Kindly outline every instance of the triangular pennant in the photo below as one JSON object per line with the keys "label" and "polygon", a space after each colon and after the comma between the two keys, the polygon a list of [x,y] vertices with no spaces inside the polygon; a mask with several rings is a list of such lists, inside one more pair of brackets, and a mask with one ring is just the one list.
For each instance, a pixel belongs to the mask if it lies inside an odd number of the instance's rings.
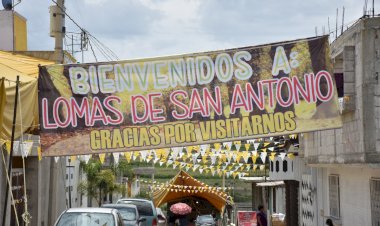
{"label": "triangular pennant", "polygon": [[132,158],[132,152],[124,152],[125,157],[128,163],[130,163],[130,162]]}
{"label": "triangular pennant", "polygon": [[273,161],[274,161],[275,157],[276,152],[275,154],[275,152],[271,152],[271,153],[269,157],[270,160]]}
{"label": "triangular pennant", "polygon": [[38,160],[41,161],[42,159],[41,147],[39,145],[37,148],[38,158]]}
{"label": "triangular pennant", "polygon": [[113,152],[115,153],[112,153],[114,160],[115,164],[118,164],[120,155],[121,154],[117,152]]}
{"label": "triangular pennant", "polygon": [[214,145],[215,151],[219,152],[221,149],[221,144],[219,143],[214,143]]}
{"label": "triangular pennant", "polygon": [[258,148],[260,144],[260,143],[254,143],[254,150],[256,150],[256,152]]}
{"label": "triangular pennant", "polygon": [[281,159],[281,160],[285,160],[284,159],[286,155],[286,153],[280,153],[279,156]]}
{"label": "triangular pennant", "polygon": [[292,160],[295,158],[294,154],[293,153],[289,153],[288,155],[287,153],[287,157]]}
{"label": "triangular pennant", "polygon": [[83,155],[83,158],[86,164],[88,163],[90,158],[91,158],[91,155]]}
{"label": "triangular pennant", "polygon": [[55,163],[59,163],[58,162],[60,158],[61,157],[57,156],[55,158],[54,156]]}
{"label": "triangular pennant", "polygon": [[250,147],[251,144],[249,143],[247,143],[243,146],[245,146],[245,150],[248,151]]}
{"label": "triangular pennant", "polygon": [[31,141],[24,141],[20,146],[22,156],[25,158],[30,154],[33,144],[33,142]]}
{"label": "triangular pennant", "polygon": [[261,152],[260,155],[260,157],[263,163],[265,164],[266,160],[267,154],[266,152]]}
{"label": "triangular pennant", "polygon": [[100,155],[99,153],[99,157],[101,164],[104,164],[106,154],[105,153],[101,153]]}
{"label": "triangular pennant", "polygon": [[227,149],[226,150],[230,151],[232,147],[232,142],[223,142],[223,146]]}

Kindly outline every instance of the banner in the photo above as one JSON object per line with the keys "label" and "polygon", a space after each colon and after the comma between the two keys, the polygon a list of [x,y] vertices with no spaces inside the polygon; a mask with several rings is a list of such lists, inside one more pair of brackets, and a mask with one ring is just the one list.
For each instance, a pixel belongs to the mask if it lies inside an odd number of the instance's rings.
{"label": "banner", "polygon": [[239,211],[237,212],[238,216],[238,226],[257,226],[257,213],[254,211]]}
{"label": "banner", "polygon": [[290,134],[341,127],[336,88],[329,55],[328,36],[219,51],[137,60],[83,64],[45,66],[40,68],[39,85],[39,101],[42,154],[46,156],[53,156],[154,149],[239,140]]}

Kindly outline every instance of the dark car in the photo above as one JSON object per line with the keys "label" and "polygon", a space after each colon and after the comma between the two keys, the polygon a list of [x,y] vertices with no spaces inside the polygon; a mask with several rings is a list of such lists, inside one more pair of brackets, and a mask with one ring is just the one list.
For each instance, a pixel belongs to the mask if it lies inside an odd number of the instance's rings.
{"label": "dark car", "polygon": [[212,215],[201,215],[196,218],[196,226],[215,226],[216,224],[215,220]]}
{"label": "dark car", "polygon": [[147,220],[143,217],[140,217],[136,206],[135,205],[127,204],[106,204],[101,206],[103,207],[101,208],[108,208],[117,209],[122,217],[123,221],[125,226],[140,226],[142,221],[143,222]]}
{"label": "dark car", "polygon": [[117,204],[131,204],[136,206],[140,215],[140,217],[143,217],[147,220],[144,222],[144,226],[157,226],[158,222],[158,219],[156,209],[152,201],[144,199],[143,199],[124,198],[117,201]]}

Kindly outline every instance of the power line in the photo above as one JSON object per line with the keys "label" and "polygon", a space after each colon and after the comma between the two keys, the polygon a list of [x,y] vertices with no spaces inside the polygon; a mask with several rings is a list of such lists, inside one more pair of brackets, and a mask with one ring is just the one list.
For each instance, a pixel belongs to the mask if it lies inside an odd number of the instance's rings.
{"label": "power line", "polygon": [[[108,60],[112,60],[113,58],[117,60],[119,60],[118,56],[109,48],[104,44],[101,42],[93,35],[85,29],[78,24],[63,8],[59,5],[58,4],[55,0],[51,0],[52,2],[56,4],[67,17],[81,30],[81,33],[83,33],[87,34],[91,39],[91,37],[93,38],[93,42],[99,50],[104,57]],[[90,42],[89,42],[93,54],[97,62],[97,58],[94,50]]]}

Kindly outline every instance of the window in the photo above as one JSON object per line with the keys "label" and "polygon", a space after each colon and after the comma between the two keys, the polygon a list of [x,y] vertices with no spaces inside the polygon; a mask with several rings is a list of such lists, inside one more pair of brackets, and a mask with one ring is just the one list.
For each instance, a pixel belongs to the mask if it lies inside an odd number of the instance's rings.
{"label": "window", "polygon": [[372,225],[380,225],[380,178],[376,179],[371,179],[370,182],[370,186],[371,204],[371,209]]}
{"label": "window", "polygon": [[278,159],[276,162],[276,172],[279,172],[280,168]]}
{"label": "window", "polygon": [[287,172],[288,168],[288,162],[285,160],[283,160],[283,172]]}
{"label": "window", "polygon": [[329,178],[329,196],[330,212],[330,216],[331,216],[338,219],[340,218],[340,201],[339,182],[339,176],[337,175],[330,175]]}
{"label": "window", "polygon": [[344,80],[343,73],[334,73],[335,80],[337,89],[338,97],[343,97],[344,95]]}

